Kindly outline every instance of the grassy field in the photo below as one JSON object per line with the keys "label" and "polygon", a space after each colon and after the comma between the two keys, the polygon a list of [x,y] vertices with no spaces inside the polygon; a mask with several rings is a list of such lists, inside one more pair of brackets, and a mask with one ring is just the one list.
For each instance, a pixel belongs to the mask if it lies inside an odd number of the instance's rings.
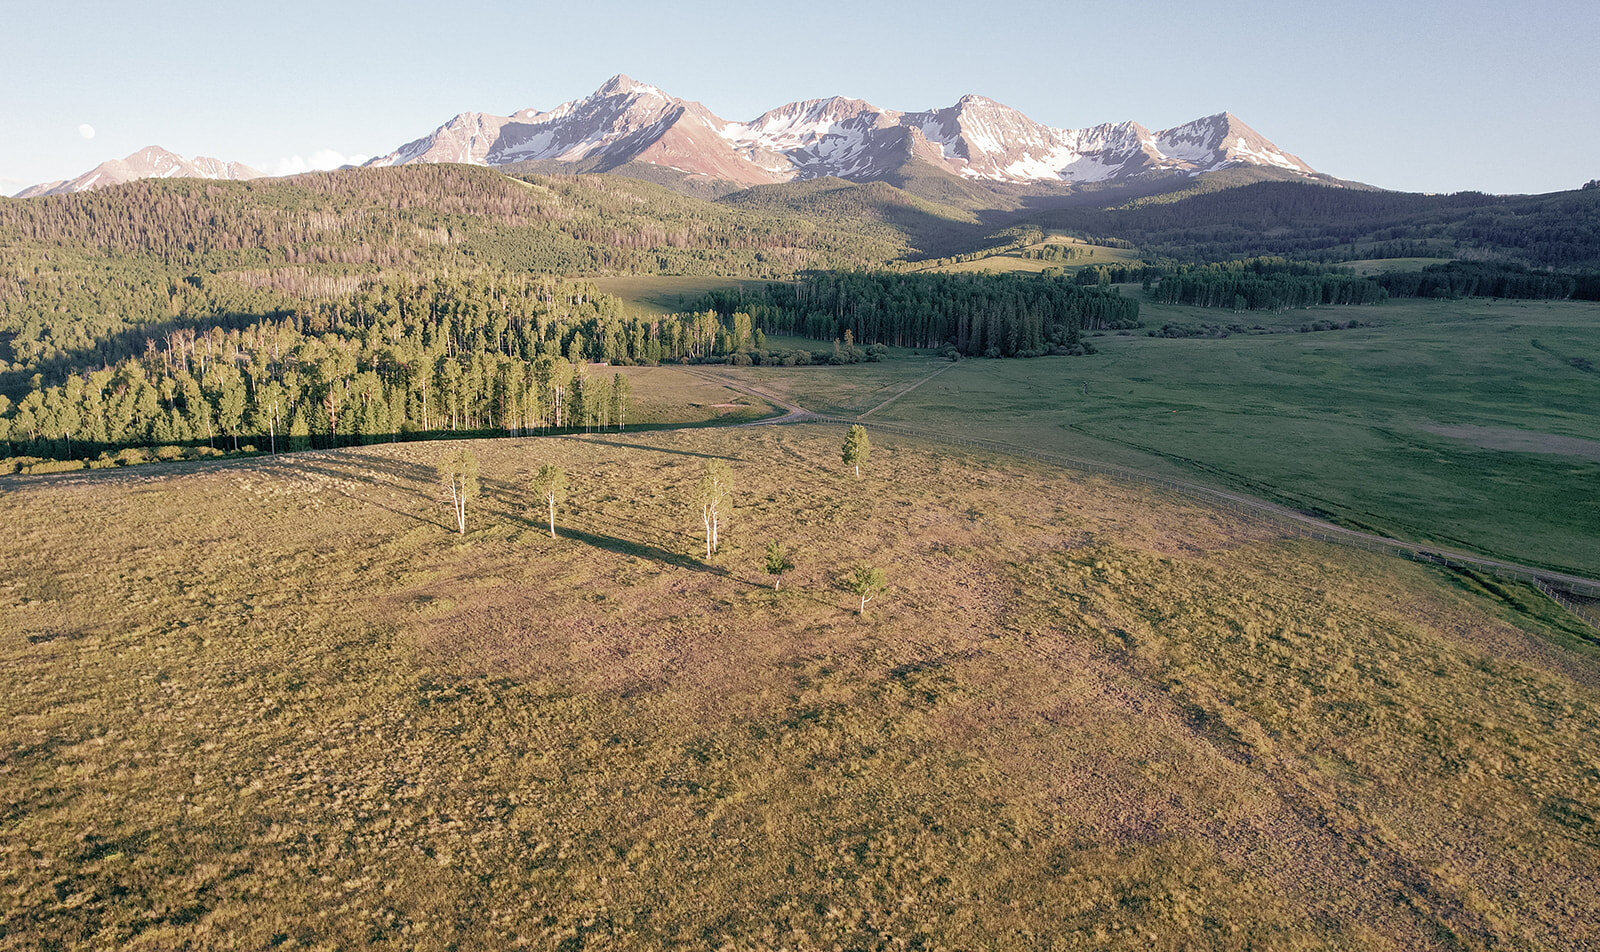
{"label": "grassy field", "polygon": [[[1273,315],[1145,305],[1141,315],[1147,327],[1242,329],[1225,337],[1174,339],[1111,335],[1092,338],[1100,353],[1086,358],[961,362],[872,417],[905,423],[936,433],[998,440],[1240,489],[1360,528],[1600,577],[1600,383],[1600,306],[1582,303],[1473,302],[1394,302],[1375,308],[1317,309]],[[859,412],[937,363],[909,361],[853,368],[741,369],[740,374],[809,408],[836,413]],[[1372,326],[1301,333],[1292,330],[1319,321],[1353,321]]]}
{"label": "grassy field", "polygon": [[[880,435],[859,482],[839,462],[842,428],[808,426],[475,442],[486,492],[458,537],[432,470],[440,445],[400,444],[278,457],[0,480],[9,551],[0,566],[1,949],[365,948],[466,949],[1582,949],[1600,944],[1600,904],[1590,886],[1600,859],[1600,664],[1577,628],[1533,593],[1308,542],[1166,497],[1067,472]],[[740,483],[723,553],[704,561],[687,493],[707,458],[726,459]],[[552,540],[532,513],[526,478],[545,461],[565,466],[573,488]],[[886,568],[891,589],[858,617],[837,576],[860,559]],[[790,546],[797,566],[774,592],[760,562],[772,538]],[[1063,359],[970,367],[1077,365]]]}
{"label": "grassy field", "polygon": [[1139,253],[1133,250],[1092,245],[1084,241],[1061,234],[1050,234],[1042,241],[1027,245],[1025,250],[1036,250],[1051,246],[1073,246],[1079,249],[1079,256],[1069,260],[1042,260],[1025,257],[1017,252],[990,255],[967,261],[959,261],[914,268],[910,270],[946,273],[1040,273],[1047,269],[1056,269],[1071,273],[1090,265],[1134,265],[1144,262]]}
{"label": "grassy field", "polygon": [[1446,264],[1454,259],[1439,257],[1410,257],[1402,258],[1366,259],[1341,262],[1336,266],[1351,269],[1358,275],[1373,275],[1388,272],[1403,272],[1420,271],[1429,265]]}
{"label": "grassy field", "polygon": [[622,373],[630,382],[630,408],[627,423],[636,426],[673,426],[689,424],[725,424],[747,422],[773,415],[777,409],[762,400],[711,382],[677,367],[644,367],[608,368],[596,367],[591,372],[603,374]]}

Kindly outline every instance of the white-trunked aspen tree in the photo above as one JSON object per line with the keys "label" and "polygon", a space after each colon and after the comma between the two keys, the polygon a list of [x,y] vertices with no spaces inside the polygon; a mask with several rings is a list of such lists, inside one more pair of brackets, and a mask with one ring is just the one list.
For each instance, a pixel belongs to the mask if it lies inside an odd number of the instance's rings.
{"label": "white-trunked aspen tree", "polygon": [[611,417],[616,429],[621,430],[625,428],[625,422],[631,391],[631,384],[628,378],[620,373],[615,373],[612,382],[611,396],[612,406]]}
{"label": "white-trunked aspen tree", "polygon": [[842,457],[844,464],[854,466],[856,478],[860,477],[860,467],[865,464],[870,453],[870,441],[864,426],[857,424],[851,426],[842,449]]}
{"label": "white-trunked aspen tree", "polygon": [[699,509],[705,534],[706,558],[710,558],[720,547],[720,533],[725,517],[725,510],[732,495],[732,480],[731,471],[726,462],[719,460],[707,460],[702,476],[695,489],[695,502]]}
{"label": "white-trunked aspen tree", "polygon": [[547,511],[549,530],[552,538],[556,537],[554,521],[557,502],[564,500],[566,493],[566,476],[563,470],[553,465],[547,464],[542,466],[531,482],[532,491],[543,501]]}
{"label": "white-trunked aspen tree", "polygon": [[468,500],[476,497],[478,490],[478,461],[476,455],[468,448],[463,446],[454,452],[446,450],[442,456],[438,465],[439,478],[448,488],[458,533],[465,534],[466,516]]}

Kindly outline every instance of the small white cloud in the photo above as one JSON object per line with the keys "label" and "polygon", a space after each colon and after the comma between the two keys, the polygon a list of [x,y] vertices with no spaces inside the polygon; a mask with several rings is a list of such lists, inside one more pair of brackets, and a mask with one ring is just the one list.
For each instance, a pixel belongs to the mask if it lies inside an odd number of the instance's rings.
{"label": "small white cloud", "polygon": [[311,154],[309,158],[297,154],[279,159],[265,170],[269,176],[281,176],[297,174],[311,171],[337,169],[345,165],[359,165],[368,160],[370,156],[359,154],[346,155],[331,149],[321,149]]}
{"label": "small white cloud", "polygon": [[95,138],[96,132],[92,125],[86,124],[82,124],[78,127],[78,131],[81,137],[87,140],[91,140]]}

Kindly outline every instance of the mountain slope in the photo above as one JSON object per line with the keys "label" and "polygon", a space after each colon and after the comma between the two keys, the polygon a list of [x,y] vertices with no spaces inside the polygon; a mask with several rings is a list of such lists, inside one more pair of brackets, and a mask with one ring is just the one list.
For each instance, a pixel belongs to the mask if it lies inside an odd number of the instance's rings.
{"label": "mountain slope", "polygon": [[240,181],[263,177],[264,173],[243,164],[202,156],[191,160],[158,146],[148,146],[122,159],[108,160],[74,179],[36,185],[16,194],[16,198],[28,198],[46,195],[81,192],[148,178],[193,178]]}
{"label": "mountain slope", "polygon": [[632,162],[663,166],[694,176],[749,185],[828,177],[858,181],[889,180],[911,160],[976,183],[1075,185],[1189,178],[1207,172],[1236,167],[1275,169],[1315,178],[1316,171],[1226,111],[1155,133],[1132,121],[1076,130],[1041,125],[1019,111],[982,96],[967,95],[950,107],[919,112],[888,111],[856,98],[834,97],[790,103],[743,123],[719,118],[701,103],[672,97],[658,88],[618,74],[589,96],[544,112],[528,109],[506,117],[464,112],[426,136],[369,162],[371,166],[446,161],[493,165],[546,160],[582,163],[599,170]]}

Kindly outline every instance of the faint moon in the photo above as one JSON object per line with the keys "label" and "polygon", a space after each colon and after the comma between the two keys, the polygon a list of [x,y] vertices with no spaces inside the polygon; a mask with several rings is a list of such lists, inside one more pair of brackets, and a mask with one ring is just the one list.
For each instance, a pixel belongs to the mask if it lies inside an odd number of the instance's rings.
{"label": "faint moon", "polygon": [[90,124],[81,124],[78,128],[79,135],[86,140],[94,138],[96,134],[95,130]]}

